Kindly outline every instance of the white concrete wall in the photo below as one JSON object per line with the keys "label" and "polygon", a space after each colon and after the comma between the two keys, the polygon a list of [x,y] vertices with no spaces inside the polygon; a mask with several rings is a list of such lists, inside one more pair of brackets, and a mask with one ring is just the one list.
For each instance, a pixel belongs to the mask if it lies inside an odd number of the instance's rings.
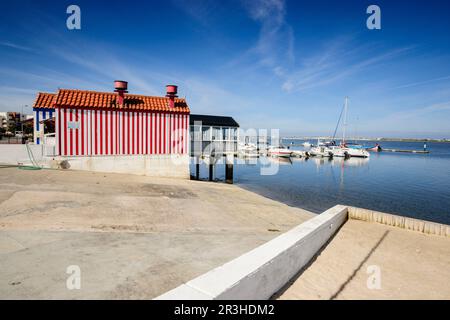
{"label": "white concrete wall", "polygon": [[[141,175],[171,177],[183,178],[188,179],[190,176],[188,155],[143,155],[121,156],[71,157],[47,157],[43,155],[44,145],[38,145],[30,144],[29,146],[38,164],[44,167],[58,168],[58,163],[64,160],[68,161],[69,165],[68,169],[100,172],[117,173],[124,173]],[[20,163],[27,165],[31,164],[27,150],[26,145],[20,144],[0,144],[0,164],[17,165]]]}
{"label": "white concrete wall", "polygon": [[[31,164],[27,150],[26,144],[0,144],[0,164],[18,165],[20,163],[27,165]],[[36,160],[39,164],[43,159],[42,146],[38,145],[30,144],[29,146]]]}
{"label": "white concrete wall", "polygon": [[306,265],[318,252],[347,219],[347,207],[338,205],[251,251],[221,266],[182,285],[156,298],[160,300],[197,299],[268,299],[276,293]]}
{"label": "white concrete wall", "polygon": [[403,216],[396,215],[355,207],[348,207],[348,215],[350,219],[360,220],[378,223],[401,228],[408,230],[429,234],[433,234],[433,235],[450,237],[450,226],[448,225],[442,224],[424,220],[411,218]]}
{"label": "white concrete wall", "polygon": [[186,178],[190,178],[189,163],[189,155],[131,155],[129,156],[94,156],[72,157],[55,157],[56,161],[68,160],[69,165],[69,169],[78,170],[82,170],[99,172],[120,173],[124,173],[141,175],[169,177]]}

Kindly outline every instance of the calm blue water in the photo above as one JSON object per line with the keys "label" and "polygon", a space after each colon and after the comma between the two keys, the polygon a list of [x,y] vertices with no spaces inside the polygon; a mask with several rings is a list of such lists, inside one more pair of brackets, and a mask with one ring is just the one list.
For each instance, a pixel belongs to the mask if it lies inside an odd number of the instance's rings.
{"label": "calm blue water", "polygon": [[[450,144],[440,143],[427,143],[430,154],[408,154],[384,152],[371,154],[370,159],[335,159],[331,160],[317,158],[284,160],[261,158],[254,164],[235,164],[235,183],[242,187],[287,204],[319,213],[337,204],[344,204],[450,224]],[[381,142],[383,148],[414,149],[419,150],[423,149],[423,143],[391,142]],[[261,161],[269,161],[270,165],[278,165],[278,172],[273,175],[261,175]],[[219,164],[216,169],[216,178],[224,179],[224,168]],[[207,170],[204,166],[201,171],[201,177],[207,177]],[[363,142],[367,146],[373,146],[375,142]],[[291,142],[286,139],[285,144]]]}

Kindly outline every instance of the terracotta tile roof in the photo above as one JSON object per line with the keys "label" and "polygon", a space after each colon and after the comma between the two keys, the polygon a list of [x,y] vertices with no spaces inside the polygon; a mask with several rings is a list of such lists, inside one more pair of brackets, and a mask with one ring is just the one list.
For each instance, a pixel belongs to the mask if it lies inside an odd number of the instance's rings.
{"label": "terracotta tile roof", "polygon": [[33,108],[52,109],[54,109],[54,106],[56,98],[56,94],[52,93],[47,93],[39,92],[35,101],[33,105]]}
{"label": "terracotta tile roof", "polygon": [[190,111],[185,99],[175,98],[175,108],[171,109],[169,106],[169,99],[165,97],[146,96],[130,94],[125,94],[124,105],[122,106],[118,105],[117,100],[118,94],[111,92],[102,92],[66,89],[60,89],[57,94],[55,103],[59,106],[64,107],[91,108],[111,108],[116,109],[139,110],[174,112],[178,112],[189,113]]}

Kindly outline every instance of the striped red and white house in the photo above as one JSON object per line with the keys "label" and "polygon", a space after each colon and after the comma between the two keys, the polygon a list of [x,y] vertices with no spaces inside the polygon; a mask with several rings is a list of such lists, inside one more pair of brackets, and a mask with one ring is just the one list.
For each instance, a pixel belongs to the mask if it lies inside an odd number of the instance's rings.
{"label": "striped red and white house", "polygon": [[123,155],[151,155],[188,154],[189,142],[189,117],[190,111],[185,99],[124,94],[122,101],[117,93],[63,89],[59,89],[54,102],[55,116],[56,154],[62,156],[100,156]]}

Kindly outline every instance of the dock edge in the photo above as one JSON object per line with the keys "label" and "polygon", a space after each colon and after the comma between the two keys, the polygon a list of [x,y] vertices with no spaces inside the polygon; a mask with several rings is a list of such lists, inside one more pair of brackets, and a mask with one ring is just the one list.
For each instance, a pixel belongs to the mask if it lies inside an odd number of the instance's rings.
{"label": "dock edge", "polygon": [[348,219],[360,220],[369,222],[373,222],[396,227],[417,232],[439,236],[450,237],[450,226],[448,225],[438,223],[391,214],[351,206],[347,206],[348,210]]}

